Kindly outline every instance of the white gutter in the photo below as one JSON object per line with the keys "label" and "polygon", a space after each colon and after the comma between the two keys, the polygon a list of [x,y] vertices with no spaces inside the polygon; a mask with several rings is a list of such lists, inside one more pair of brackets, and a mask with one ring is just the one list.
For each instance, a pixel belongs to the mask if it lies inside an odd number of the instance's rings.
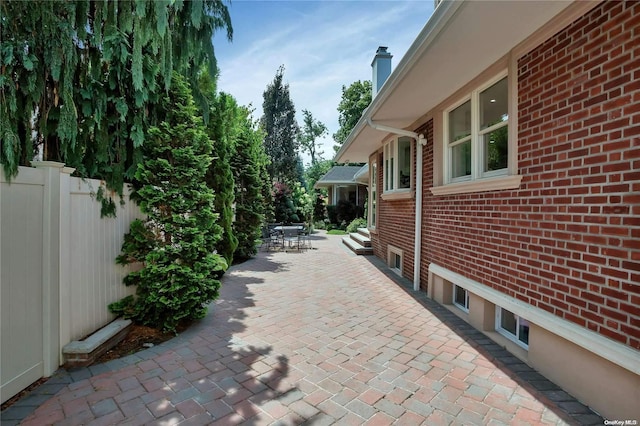
{"label": "white gutter", "polygon": [[383,131],[402,136],[412,137],[417,140],[416,163],[416,186],[415,219],[414,242],[414,258],[413,287],[414,291],[419,291],[420,287],[420,269],[421,247],[421,233],[422,211],[422,197],[423,175],[422,147],[426,145],[427,141],[423,134],[419,134],[415,132],[375,123],[368,117],[366,121],[369,126],[379,131]]}

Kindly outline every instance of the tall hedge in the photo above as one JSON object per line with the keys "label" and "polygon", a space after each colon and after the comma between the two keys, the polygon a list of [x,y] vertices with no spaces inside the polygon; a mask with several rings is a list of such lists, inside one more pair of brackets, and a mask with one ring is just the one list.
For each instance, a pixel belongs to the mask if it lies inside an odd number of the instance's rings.
{"label": "tall hedge", "polygon": [[239,132],[235,145],[235,153],[231,160],[231,164],[235,181],[235,198],[236,202],[235,213],[234,232],[238,239],[238,245],[234,257],[239,261],[245,260],[253,256],[256,252],[256,241],[260,236],[261,227],[265,221],[266,205],[270,205],[270,201],[266,200],[263,194],[263,179],[262,172],[266,173],[267,157],[262,144],[263,134],[252,121],[249,109],[241,108],[239,118]]}
{"label": "tall hedge", "polygon": [[123,244],[122,253],[116,260],[121,264],[140,263],[143,268],[127,275],[124,281],[126,285],[136,285],[136,294],[108,306],[112,312],[133,319],[139,323],[173,332],[181,322],[203,317],[210,302],[218,297],[220,282],[216,277],[228,267],[225,259],[215,252],[216,242],[220,239],[221,229],[216,223],[217,215],[214,211],[214,193],[203,181],[211,161],[212,142],[207,136],[202,119],[198,115],[189,87],[183,78],[174,73],[170,91],[160,102],[162,120],[159,125],[149,129],[144,144],[144,161],[138,165],[135,176],[140,185],[137,194],[141,210],[147,215],[146,219],[133,222]]}

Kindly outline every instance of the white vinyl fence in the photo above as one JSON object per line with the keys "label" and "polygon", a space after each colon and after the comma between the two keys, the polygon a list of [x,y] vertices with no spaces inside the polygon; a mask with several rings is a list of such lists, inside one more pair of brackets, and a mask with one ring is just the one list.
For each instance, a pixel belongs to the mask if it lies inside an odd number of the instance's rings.
{"label": "white vinyl fence", "polygon": [[9,184],[4,177],[4,173],[0,167],[0,401],[5,401],[38,379],[52,374],[62,363],[61,348],[69,342],[85,337],[113,320],[114,316],[108,312],[106,305],[136,291],[123,285],[122,279],[130,269],[115,264],[115,257],[119,254],[123,240],[131,222],[142,215],[135,203],[127,201],[124,207],[117,206],[117,218],[100,218],[100,204],[93,196],[101,184],[99,180],[85,180],[69,176],[73,170],[55,162],[38,162],[34,168],[20,167],[19,173]]}

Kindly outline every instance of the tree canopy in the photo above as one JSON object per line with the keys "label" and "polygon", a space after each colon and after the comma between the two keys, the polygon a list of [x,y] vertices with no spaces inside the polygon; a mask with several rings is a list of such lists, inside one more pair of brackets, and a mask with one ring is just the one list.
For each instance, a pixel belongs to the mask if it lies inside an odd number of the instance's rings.
{"label": "tree canopy", "polygon": [[311,165],[317,164],[317,161],[322,160],[323,151],[318,151],[317,139],[325,136],[328,132],[327,128],[322,122],[315,120],[312,114],[309,110],[303,109],[303,124],[299,134],[299,142],[300,146],[303,150],[308,152],[311,158]]}
{"label": "tree canopy", "polygon": [[290,97],[289,86],[283,82],[284,66],[280,66],[272,82],[267,87],[263,95],[263,114],[260,124],[265,134],[264,143],[265,151],[270,161],[268,168],[269,173],[273,181],[284,182],[298,181],[297,163],[298,159],[298,143],[297,136],[299,131],[295,116],[295,107]]}
{"label": "tree canopy", "polygon": [[[133,177],[141,158],[146,128],[159,123],[154,105],[167,91],[171,83],[172,71],[177,70],[194,82],[202,64],[212,76],[216,74],[217,68],[211,39],[216,30],[226,30],[228,39],[232,38],[232,28],[227,8],[221,0],[183,1],[158,0],[104,1],[77,0],[73,1],[0,1],[0,13],[2,48],[0,52],[0,161],[8,178],[16,175],[19,165],[27,165],[35,158],[64,162],[82,176],[106,179],[109,187],[121,193],[123,179]],[[201,104],[207,100],[196,91],[196,98]]]}
{"label": "tree canopy", "polygon": [[347,87],[343,85],[342,90],[342,97],[337,109],[339,113],[338,121],[340,126],[338,130],[333,136],[335,142],[334,149],[337,154],[342,145],[363,114],[364,110],[368,107],[372,100],[372,92],[371,82],[367,80],[363,81],[358,80]]}

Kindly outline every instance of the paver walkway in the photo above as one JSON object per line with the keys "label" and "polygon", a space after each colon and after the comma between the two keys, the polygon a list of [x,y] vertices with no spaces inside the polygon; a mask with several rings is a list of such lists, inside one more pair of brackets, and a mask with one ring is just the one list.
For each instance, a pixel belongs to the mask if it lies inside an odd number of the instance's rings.
{"label": "paver walkway", "polygon": [[315,249],[300,253],[260,253],[256,259],[234,267],[225,276],[221,296],[205,319],[175,339],[129,357],[68,373],[63,371],[2,414],[2,426],[27,416],[21,424],[30,425],[57,424],[61,425],[156,424],[164,425],[245,424],[375,425],[508,424],[602,424],[602,419],[453,315],[421,295],[416,298],[372,257],[356,257],[341,244],[339,237],[321,235],[314,240]]}

